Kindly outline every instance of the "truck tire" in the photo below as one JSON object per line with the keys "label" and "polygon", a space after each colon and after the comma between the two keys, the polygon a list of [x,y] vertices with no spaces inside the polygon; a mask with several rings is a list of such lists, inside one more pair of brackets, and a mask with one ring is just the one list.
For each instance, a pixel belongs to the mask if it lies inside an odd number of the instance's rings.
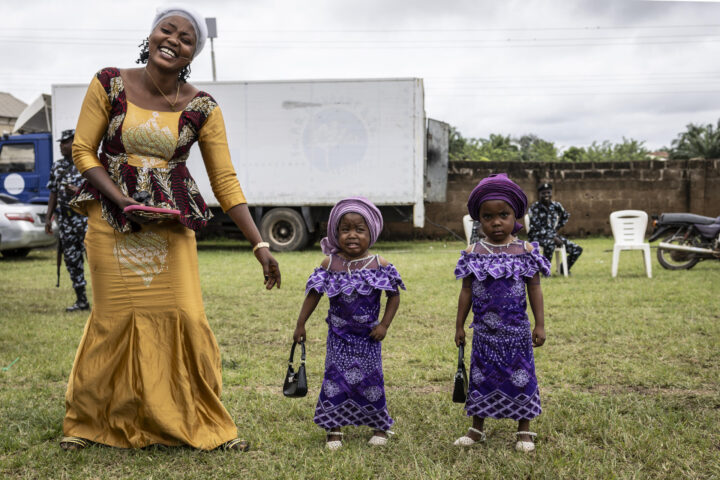
{"label": "truck tire", "polygon": [[289,208],[276,208],[267,212],[262,218],[260,225],[260,231],[262,238],[270,244],[271,251],[290,251],[299,250],[306,246],[309,239],[309,235],[302,216],[299,212]]}

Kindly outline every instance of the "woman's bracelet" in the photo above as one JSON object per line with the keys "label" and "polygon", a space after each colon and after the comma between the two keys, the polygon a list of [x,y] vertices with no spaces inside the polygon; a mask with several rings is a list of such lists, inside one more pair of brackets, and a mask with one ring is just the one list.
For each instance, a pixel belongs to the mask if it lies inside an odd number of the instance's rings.
{"label": "woman's bracelet", "polygon": [[263,248],[269,248],[270,246],[271,245],[267,242],[259,242],[253,247],[252,252],[255,253],[258,249]]}

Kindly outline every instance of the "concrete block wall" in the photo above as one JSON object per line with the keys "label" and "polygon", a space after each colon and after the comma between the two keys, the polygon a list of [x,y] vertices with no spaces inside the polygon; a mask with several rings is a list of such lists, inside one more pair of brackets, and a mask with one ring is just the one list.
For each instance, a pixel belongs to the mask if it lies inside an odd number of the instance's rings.
{"label": "concrete block wall", "polygon": [[417,230],[406,224],[389,223],[383,235],[385,239],[422,238],[443,238],[449,236],[450,229],[463,237],[462,216],[467,213],[466,202],[469,193],[479,180],[492,173],[504,172],[524,189],[531,203],[537,199],[536,185],[547,181],[554,185],[554,199],[560,202],[571,213],[570,220],[562,231],[565,235],[579,237],[599,234],[610,235],[609,214],[614,211],[628,209],[644,210],[650,215],[666,212],[687,212],[714,217],[720,216],[720,160],[682,160],[662,161],[655,160],[643,162],[554,163],[492,162],[450,162],[446,202],[426,204],[426,227]]}

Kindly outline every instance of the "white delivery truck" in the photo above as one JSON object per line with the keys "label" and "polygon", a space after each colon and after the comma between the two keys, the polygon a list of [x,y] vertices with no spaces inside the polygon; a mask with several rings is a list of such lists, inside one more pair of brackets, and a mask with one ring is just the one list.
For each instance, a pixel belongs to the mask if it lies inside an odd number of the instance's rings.
{"label": "white delivery truck", "polygon": [[[448,124],[425,118],[423,84],[421,79],[390,79],[224,82],[198,82],[193,84],[212,95],[221,107],[225,121],[231,157],[240,181],[262,235],[274,250],[295,250],[304,247],[315,235],[334,203],[347,196],[365,196],[381,208],[386,221],[411,220],[416,227],[424,226],[424,201],[445,201],[447,174]],[[53,135],[57,137],[61,130],[75,126],[87,85],[54,85],[52,93]],[[209,226],[216,229],[232,223],[221,211],[211,188],[198,147],[194,146],[186,163],[204,198],[217,216]]]}

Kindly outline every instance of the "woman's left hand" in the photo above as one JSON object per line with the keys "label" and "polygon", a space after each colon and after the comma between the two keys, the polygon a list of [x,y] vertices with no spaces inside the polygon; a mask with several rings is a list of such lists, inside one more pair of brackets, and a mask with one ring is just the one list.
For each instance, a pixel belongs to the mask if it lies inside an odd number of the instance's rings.
{"label": "woman's left hand", "polygon": [[532,332],[532,341],[534,347],[540,347],[545,343],[546,337],[545,331],[543,327],[536,326]]}
{"label": "woman's left hand", "polygon": [[276,284],[279,289],[281,286],[281,274],[278,263],[271,254],[269,248],[260,248],[255,251],[255,256],[262,266],[263,271],[265,288],[269,290],[273,288]]}

